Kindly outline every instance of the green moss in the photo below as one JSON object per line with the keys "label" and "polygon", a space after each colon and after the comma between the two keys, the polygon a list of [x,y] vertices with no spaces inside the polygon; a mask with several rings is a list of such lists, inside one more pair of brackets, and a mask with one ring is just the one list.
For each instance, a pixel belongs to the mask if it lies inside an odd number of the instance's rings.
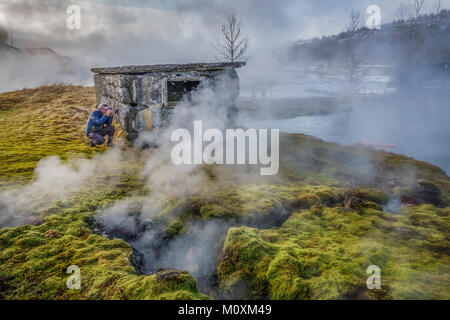
{"label": "green moss", "polygon": [[[167,299],[181,298],[186,299],[206,299],[205,295],[201,294],[196,287],[196,281],[186,272],[181,272],[179,276],[168,280],[158,281],[156,275],[144,276],[138,276],[131,262],[132,251],[129,245],[123,241],[118,239],[110,240],[92,233],[86,221],[96,212],[84,212],[82,208],[68,208],[46,218],[41,225],[0,229],[0,279],[3,288],[8,288],[3,294],[5,299]],[[81,290],[67,290],[66,281],[69,276],[66,271],[70,265],[79,265],[81,273]],[[46,232],[57,229],[60,237],[45,237]]]}
{"label": "green moss", "polygon": [[313,206],[313,205],[317,205],[321,204],[321,200],[320,197],[314,194],[306,193],[308,194],[303,194],[298,197],[299,202],[299,206],[302,208],[309,208]]}
{"label": "green moss", "polygon": [[[265,291],[265,276],[255,271],[261,268],[270,261],[274,248],[268,243],[259,239],[257,230],[245,227],[240,228],[233,228],[229,229],[224,246],[225,258],[228,263],[221,263],[218,268],[218,274],[222,281],[222,285],[221,289],[227,294],[232,294],[231,290],[239,291],[238,298],[251,296],[257,298],[263,298]],[[225,274],[230,276],[225,278]]]}
{"label": "green moss", "polygon": [[272,218],[284,210],[288,212],[294,208],[308,208],[316,204],[334,205],[343,201],[346,189],[330,187],[301,185],[263,184],[256,185],[235,185],[225,188],[210,187],[189,198],[178,197],[177,199],[171,199],[161,202],[158,207],[159,214],[157,220],[167,224],[167,233],[172,236],[187,230],[190,223],[195,221],[215,218],[232,221],[237,219],[259,221]]}
{"label": "green moss", "polygon": [[304,279],[297,276],[303,272],[304,267],[301,262],[291,255],[286,251],[276,255],[273,260],[271,260],[266,272],[266,276],[271,295],[271,299],[278,299],[289,300],[300,299],[308,294],[308,287]]}
{"label": "green moss", "polygon": [[171,237],[172,237],[177,234],[179,234],[186,230],[185,226],[185,222],[181,218],[177,217],[171,221],[167,228],[167,234]]}
{"label": "green moss", "polygon": [[[421,299],[448,299],[450,294],[448,282],[444,280],[449,271],[449,258],[446,252],[439,252],[438,248],[449,248],[449,242],[444,229],[449,221],[447,210],[439,209],[430,205],[404,208],[404,213],[392,222],[390,214],[368,209],[364,212],[355,212],[339,208],[315,207],[321,211],[320,215],[309,210],[295,212],[279,229],[259,230],[243,227],[232,229],[228,232],[223,250],[224,258],[218,268],[220,287],[230,295],[244,287],[248,288],[247,293],[256,298],[285,299],[328,299],[364,297],[368,298]],[[382,273],[382,290],[369,290],[364,286],[367,278],[366,269],[369,265],[379,265]],[[419,235],[420,240],[412,241],[397,234],[409,230]],[[414,225],[415,216],[419,211],[425,221],[430,223],[419,226]]]}

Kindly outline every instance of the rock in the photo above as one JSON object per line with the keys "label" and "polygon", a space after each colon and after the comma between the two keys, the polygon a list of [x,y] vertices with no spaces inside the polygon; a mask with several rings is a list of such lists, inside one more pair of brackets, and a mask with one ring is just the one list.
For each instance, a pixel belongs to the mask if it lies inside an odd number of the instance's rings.
{"label": "rock", "polygon": [[364,207],[364,201],[358,197],[354,195],[348,194],[345,195],[344,203],[344,207],[348,209],[359,209],[363,207]]}
{"label": "rock", "polygon": [[413,198],[416,198],[422,200],[427,203],[433,204],[434,205],[438,205],[440,202],[441,195],[441,191],[437,186],[430,182],[425,180],[418,180],[414,187],[413,188]]}
{"label": "rock", "polygon": [[133,252],[132,259],[132,264],[135,268],[137,272],[139,275],[146,274],[145,262],[145,258],[143,253],[140,251],[132,247],[131,247]]}
{"label": "rock", "polygon": [[181,273],[179,270],[173,268],[169,268],[167,269],[159,269],[156,273],[158,278],[158,282],[160,282],[165,279],[169,279],[169,280],[177,278]]}
{"label": "rock", "polygon": [[154,221],[151,219],[147,218],[140,221],[140,225],[139,228],[140,232],[144,232],[149,231],[153,229],[154,229],[155,225]]}
{"label": "rock", "polygon": [[404,205],[417,205],[424,204],[425,202],[424,200],[412,197],[404,196],[402,196],[401,199],[401,204]]}
{"label": "rock", "polygon": [[123,239],[123,240],[127,241],[131,241],[138,237],[139,233],[138,234],[138,230],[136,230],[136,226],[133,226],[131,229],[129,225],[125,225],[123,226],[118,225],[116,226],[110,226],[112,227],[107,226],[105,229],[106,234],[115,238]]}
{"label": "rock", "polygon": [[49,229],[51,230],[46,231],[44,235],[46,239],[47,238],[57,238],[61,237],[61,236],[60,232],[54,229]]}

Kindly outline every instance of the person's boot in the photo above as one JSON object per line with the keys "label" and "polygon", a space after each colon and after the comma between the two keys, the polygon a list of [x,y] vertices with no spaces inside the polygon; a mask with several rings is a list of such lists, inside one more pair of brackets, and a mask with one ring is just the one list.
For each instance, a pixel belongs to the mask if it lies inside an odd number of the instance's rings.
{"label": "person's boot", "polygon": [[88,146],[92,147],[95,147],[96,145],[91,141],[90,140],[90,145]]}

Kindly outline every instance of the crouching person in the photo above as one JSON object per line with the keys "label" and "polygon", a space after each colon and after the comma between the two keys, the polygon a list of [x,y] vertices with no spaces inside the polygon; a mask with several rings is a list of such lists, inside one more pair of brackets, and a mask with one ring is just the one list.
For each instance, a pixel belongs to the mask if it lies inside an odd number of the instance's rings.
{"label": "crouching person", "polygon": [[105,136],[109,136],[108,137],[107,147],[113,147],[113,140],[115,129],[113,125],[112,126],[113,117],[115,113],[113,109],[109,108],[107,104],[101,104],[99,109],[93,112],[92,113],[87,123],[86,132],[86,136],[89,138],[90,146],[93,147],[104,144],[105,140]]}

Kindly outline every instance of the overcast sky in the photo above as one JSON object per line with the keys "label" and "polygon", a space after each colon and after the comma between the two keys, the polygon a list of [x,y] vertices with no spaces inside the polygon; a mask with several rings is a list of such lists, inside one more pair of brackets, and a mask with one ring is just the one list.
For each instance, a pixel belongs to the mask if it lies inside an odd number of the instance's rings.
{"label": "overcast sky", "polygon": [[[375,4],[380,7],[383,21],[389,21],[396,18],[396,9],[402,1],[394,0],[198,0],[69,0],[0,0],[0,23],[13,30],[15,45],[22,47],[49,47],[62,54],[83,58],[90,61],[101,61],[102,65],[116,64],[181,62],[211,60],[213,52],[209,43],[219,37],[220,24],[228,14],[234,12],[244,23],[251,42],[251,55],[256,56],[262,49],[273,48],[296,40],[337,33],[343,30],[352,8],[361,10],[366,19],[365,11],[369,5]],[[78,5],[81,10],[81,30],[69,30],[66,25],[68,15],[66,11],[69,5]],[[432,11],[435,0],[427,0],[426,12]],[[442,7],[450,8],[450,0],[442,0]]]}

